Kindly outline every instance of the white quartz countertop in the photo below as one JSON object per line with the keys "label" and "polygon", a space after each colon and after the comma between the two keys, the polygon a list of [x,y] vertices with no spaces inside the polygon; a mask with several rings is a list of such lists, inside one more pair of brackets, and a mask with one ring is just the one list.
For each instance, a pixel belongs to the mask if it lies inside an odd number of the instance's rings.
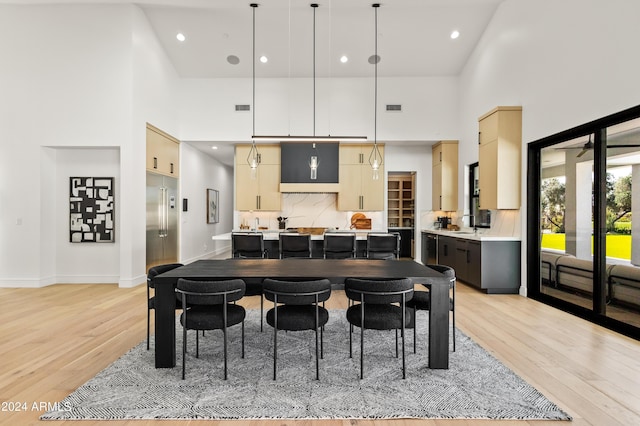
{"label": "white quartz countertop", "polygon": [[[330,233],[356,233],[356,240],[366,240],[369,232],[386,232],[386,230],[331,230]],[[257,232],[262,232],[264,240],[279,240],[279,234],[282,232],[292,232],[278,229],[268,229],[266,230],[258,230]],[[231,232],[227,233],[212,236],[212,240],[217,241],[231,241]],[[318,235],[311,235],[311,240],[324,240],[324,234],[320,234]],[[252,231],[243,230],[241,231],[233,231],[236,232],[256,232]]]}
{"label": "white quartz countertop", "polygon": [[488,231],[483,228],[475,232],[470,228],[464,228],[459,231],[442,230],[434,229],[422,229],[421,232],[423,232],[445,236],[465,239],[479,241],[520,241],[521,237],[507,236],[502,236],[483,233]]}

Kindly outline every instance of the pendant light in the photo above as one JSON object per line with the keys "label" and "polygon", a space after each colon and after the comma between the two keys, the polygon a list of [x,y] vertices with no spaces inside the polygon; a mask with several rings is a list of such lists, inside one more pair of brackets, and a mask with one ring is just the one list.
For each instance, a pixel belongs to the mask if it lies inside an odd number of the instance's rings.
{"label": "pendant light", "polygon": [[[314,88],[314,122],[313,135],[303,135],[299,136],[293,135],[256,135],[255,130],[252,138],[254,141],[265,142],[310,142],[314,143],[319,142],[367,142],[367,136],[334,136],[330,135],[322,136],[316,136],[315,129],[315,39],[316,35],[315,26],[315,9],[319,6],[316,2],[309,5],[313,8],[313,61],[314,73],[313,78],[314,82],[313,90]],[[313,148],[316,158],[317,164],[319,164],[319,158],[317,155],[317,149],[314,144]],[[311,157],[310,155],[309,162],[310,169],[313,170]],[[252,5],[253,7],[257,7],[257,5]]]}
{"label": "pendant light", "polygon": [[369,157],[369,162],[372,168],[374,181],[379,179],[379,170],[383,163],[383,158],[377,144],[377,80],[378,74],[377,69],[379,60],[378,51],[378,9],[381,5],[375,2],[372,6],[375,12],[375,33],[374,74],[374,145]]}
{"label": "pendant light", "polygon": [[[310,5],[313,10],[313,50],[312,48],[313,56],[313,136],[315,139],[316,133],[316,10],[319,4],[313,3]],[[319,164],[319,155],[315,142],[312,143],[312,148],[309,160],[310,174],[310,180],[317,180],[317,171]]]}
{"label": "pendant light", "polygon": [[[255,11],[259,4],[251,3],[250,6],[252,8],[253,22],[252,59],[253,57],[252,68],[252,134],[255,135],[255,60],[256,56],[255,49]],[[260,162],[260,155],[257,148],[255,139],[252,135],[252,141],[252,145],[247,158],[247,163],[249,164],[251,171],[251,179],[256,179],[257,175],[257,169]]]}

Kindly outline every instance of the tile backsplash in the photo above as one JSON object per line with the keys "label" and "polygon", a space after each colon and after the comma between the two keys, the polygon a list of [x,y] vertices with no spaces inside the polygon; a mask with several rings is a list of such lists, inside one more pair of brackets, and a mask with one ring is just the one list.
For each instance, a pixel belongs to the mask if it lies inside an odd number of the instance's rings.
{"label": "tile backsplash", "polygon": [[[259,221],[259,226],[277,230],[278,226],[277,216],[287,217],[286,228],[307,227],[321,227],[333,229],[346,230],[350,229],[351,217],[356,211],[337,211],[337,194],[333,193],[284,193],[282,197],[282,211],[278,212],[235,212],[234,229],[239,229],[241,224],[249,225],[250,229],[254,227],[256,217]],[[372,219],[372,230],[385,230],[383,212],[363,212],[367,217]]]}
{"label": "tile backsplash", "polygon": [[[521,221],[521,217],[520,210],[491,210],[491,228],[480,228],[480,234],[488,236],[499,236],[520,237]],[[424,211],[421,214],[422,229],[433,229],[438,216],[447,216],[451,218],[451,223],[457,225],[461,228],[469,228],[469,217],[460,212]]]}

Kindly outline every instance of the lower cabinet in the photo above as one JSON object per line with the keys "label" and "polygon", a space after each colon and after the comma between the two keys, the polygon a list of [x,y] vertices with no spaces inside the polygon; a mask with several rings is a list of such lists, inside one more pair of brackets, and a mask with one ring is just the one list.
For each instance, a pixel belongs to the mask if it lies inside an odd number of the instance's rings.
{"label": "lower cabinet", "polygon": [[454,268],[457,279],[480,289],[489,294],[518,294],[520,285],[520,241],[479,241],[438,235],[438,263]]}

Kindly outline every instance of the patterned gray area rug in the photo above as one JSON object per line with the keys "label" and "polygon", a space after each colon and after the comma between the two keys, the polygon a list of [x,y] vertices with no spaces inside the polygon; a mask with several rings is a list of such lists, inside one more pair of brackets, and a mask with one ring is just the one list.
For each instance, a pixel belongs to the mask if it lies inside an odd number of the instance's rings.
{"label": "patterned gray area rug", "polygon": [[365,330],[365,379],[359,380],[359,328],[354,334],[354,356],[350,360],[348,349],[348,326],[343,311],[332,311],[324,335],[324,357],[320,365],[320,381],[315,380],[315,341],[313,331],[278,333],[278,379],[272,380],[273,329],[265,324],[265,332],[259,332],[259,311],[249,309],[246,322],[246,358],[241,359],[240,325],[229,330],[229,379],[224,382],[222,367],[222,332],[207,332],[205,337],[200,336],[200,359],[195,359],[195,335],[189,331],[186,380],[181,380],[181,328],[177,327],[177,366],[172,369],[155,369],[153,348],[147,352],[145,341],[139,344],[61,402],[58,411],[50,411],[41,416],[42,420],[79,419],[299,419],[426,418],[556,420],[571,420],[567,414],[465,335],[457,330],[456,353],[450,352],[450,370],[430,370],[427,366],[427,312],[418,312],[418,354],[413,354],[413,331],[407,332],[407,379],[402,379],[401,358],[395,358],[395,332]]}

